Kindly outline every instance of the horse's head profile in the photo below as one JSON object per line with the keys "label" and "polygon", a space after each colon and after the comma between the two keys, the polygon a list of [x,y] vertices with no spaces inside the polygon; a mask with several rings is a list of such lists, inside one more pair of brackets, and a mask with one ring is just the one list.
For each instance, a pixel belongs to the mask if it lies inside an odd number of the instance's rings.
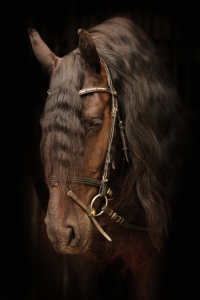
{"label": "horse's head profile", "polygon": [[[42,122],[43,131],[42,150],[46,167],[47,176],[47,180],[50,192],[50,196],[47,214],[45,221],[47,228],[48,235],[56,250],[61,253],[75,253],[85,251],[91,240],[93,228],[92,224],[84,211],[73,202],[65,192],[69,192],[69,186],[75,175],[85,178],[101,179],[106,157],[111,128],[111,95],[107,92],[108,88],[107,76],[104,64],[100,58],[90,34],[83,30],[79,30],[79,49],[67,56],[61,59],[57,57],[49,50],[35,30],[29,30],[34,51],[38,59],[51,76],[50,88]],[[98,192],[98,187],[89,185],[85,185],[81,183],[73,183],[73,191],[83,202],[87,207]],[[121,167],[122,155],[119,150],[115,156],[116,166],[115,170],[111,172],[111,178],[115,177]],[[95,87],[95,91],[91,90]]]}
{"label": "horse's head profile", "polygon": [[[70,253],[74,254],[86,252],[90,248],[95,236],[100,231],[109,241],[113,240],[114,246],[119,235],[121,239],[126,235],[134,235],[133,231],[118,225],[125,223],[148,229],[144,234],[149,237],[157,248],[161,246],[164,231],[166,233],[170,212],[170,202],[174,193],[175,175],[178,163],[176,159],[177,147],[177,142],[180,136],[182,122],[179,103],[176,91],[165,70],[157,57],[156,52],[151,42],[142,31],[128,19],[122,18],[114,18],[87,31],[79,30],[79,47],[62,58],[58,58],[44,43],[36,30],[28,30],[34,52],[39,61],[50,76],[50,83],[47,99],[41,121],[42,130],[41,153],[45,171],[45,176],[50,195],[47,212],[45,220],[48,236],[57,252],[64,254]],[[109,219],[104,210],[109,214],[113,220]]]}

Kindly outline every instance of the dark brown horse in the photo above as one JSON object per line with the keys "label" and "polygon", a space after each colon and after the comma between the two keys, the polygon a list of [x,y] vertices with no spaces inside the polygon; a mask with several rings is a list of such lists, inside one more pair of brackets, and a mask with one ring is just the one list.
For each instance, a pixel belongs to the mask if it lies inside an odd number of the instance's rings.
{"label": "dark brown horse", "polygon": [[[102,296],[103,299],[156,299],[159,294],[157,289],[159,284],[156,280],[157,268],[160,252],[165,240],[172,206],[176,193],[176,180],[180,159],[179,151],[182,132],[182,123],[181,108],[174,85],[161,63],[151,42],[141,30],[131,20],[124,18],[114,18],[87,31],[79,30],[79,47],[62,58],[57,57],[44,43],[36,30],[28,29],[34,53],[50,77],[50,85],[41,123],[42,130],[41,151],[45,177],[50,196],[45,221],[48,236],[58,254],[66,255],[72,295],[72,299],[94,299]],[[111,287],[113,281],[106,271],[110,263],[118,277],[113,289]],[[99,285],[103,277],[108,279],[107,289]]]}

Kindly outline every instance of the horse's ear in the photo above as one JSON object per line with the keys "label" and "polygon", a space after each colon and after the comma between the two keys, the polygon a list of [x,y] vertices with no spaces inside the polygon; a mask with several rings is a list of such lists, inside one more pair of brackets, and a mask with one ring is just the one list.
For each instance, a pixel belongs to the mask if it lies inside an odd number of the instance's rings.
{"label": "horse's ear", "polygon": [[100,58],[97,51],[95,44],[90,34],[86,31],[82,29],[80,29],[78,30],[79,38],[79,49],[82,56],[86,63],[92,71],[98,74],[100,74],[101,70],[101,65]]}
{"label": "horse's ear", "polygon": [[43,41],[40,36],[38,32],[34,29],[29,28],[28,31],[34,53],[39,62],[41,63],[46,72],[50,75],[53,73],[57,65],[60,60],[60,58],[55,55],[48,47]]}

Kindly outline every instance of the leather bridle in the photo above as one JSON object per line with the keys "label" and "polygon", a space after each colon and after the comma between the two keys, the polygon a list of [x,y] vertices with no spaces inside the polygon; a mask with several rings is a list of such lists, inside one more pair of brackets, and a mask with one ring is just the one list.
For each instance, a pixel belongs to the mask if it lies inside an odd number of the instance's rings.
{"label": "leather bridle", "polygon": [[[135,230],[148,231],[148,228],[144,227],[136,226],[128,223],[120,216],[108,207],[108,201],[112,200],[112,196],[113,192],[108,186],[109,179],[110,175],[110,170],[111,164],[113,169],[115,169],[114,155],[115,149],[115,144],[117,123],[118,123],[122,144],[123,145],[122,149],[124,153],[124,158],[129,164],[128,151],[127,144],[124,130],[124,126],[119,113],[118,98],[118,94],[113,85],[113,84],[110,72],[104,60],[101,58],[104,65],[107,76],[108,88],[96,87],[82,89],[78,92],[80,96],[86,95],[90,93],[102,92],[111,94],[111,128],[109,141],[107,151],[106,159],[104,164],[104,168],[103,175],[101,180],[99,179],[87,177],[82,177],[68,178],[67,180],[70,182],[88,185],[92,186],[99,187],[98,194],[93,198],[89,207],[84,204],[72,191],[69,191],[67,195],[75,201],[86,212],[88,216],[101,233],[107,240],[111,241],[111,239],[104,231],[96,220],[95,218],[105,212],[109,217],[119,224],[129,229]],[[105,205],[101,208],[101,212],[97,213],[93,206],[98,197],[105,198]]]}
{"label": "leather bridle", "polygon": [[101,59],[104,64],[105,70],[107,75],[107,79],[109,88],[95,87],[82,89],[78,92],[80,96],[86,95],[90,93],[102,92],[111,94],[111,128],[106,158],[104,165],[104,169],[102,179],[100,180],[92,178],[84,177],[80,177],[82,178],[76,177],[75,180],[76,182],[81,181],[81,183],[92,185],[99,186],[99,194],[104,198],[107,194],[109,189],[108,184],[110,172],[110,168],[111,164],[114,170],[115,168],[114,156],[115,148],[116,133],[117,121],[119,126],[121,139],[122,141],[123,147],[122,149],[124,153],[127,162],[129,163],[128,154],[128,150],[125,136],[123,123],[121,119],[119,114],[118,99],[118,94],[113,85],[111,75],[107,66],[103,59]]}

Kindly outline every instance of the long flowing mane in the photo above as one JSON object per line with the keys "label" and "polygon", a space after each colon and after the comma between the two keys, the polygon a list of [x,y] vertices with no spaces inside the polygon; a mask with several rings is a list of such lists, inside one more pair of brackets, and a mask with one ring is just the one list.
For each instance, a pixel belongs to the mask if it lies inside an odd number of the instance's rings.
{"label": "long flowing mane", "polygon": [[[158,249],[161,246],[164,232],[167,232],[168,222],[170,218],[170,207],[175,195],[177,171],[179,164],[179,143],[181,139],[183,121],[182,116],[182,111],[176,89],[170,77],[161,62],[152,43],[142,30],[135,25],[132,21],[126,18],[114,18],[89,30],[94,40],[99,54],[106,62],[110,70],[113,79],[114,85],[119,94],[119,99],[120,111],[125,124],[125,131],[128,144],[130,159],[130,166],[127,170],[125,177],[121,181],[121,198],[120,205],[124,204],[134,208],[137,213],[139,211],[135,208],[142,206],[144,213],[144,221],[152,232],[151,237],[154,244]],[[134,221],[134,212],[128,221]]]}
{"label": "long flowing mane", "polygon": [[[119,95],[119,103],[121,115],[125,126],[125,132],[128,144],[130,163],[126,168],[121,179],[120,199],[118,206],[135,210],[129,215],[127,221],[134,222],[139,216],[141,224],[149,227],[151,240],[157,248],[161,247],[164,235],[167,231],[168,223],[170,216],[170,209],[176,190],[176,175],[179,164],[179,139],[181,142],[182,115],[181,106],[173,83],[159,59],[154,47],[143,31],[136,26],[132,21],[126,18],[113,18],[88,30],[94,40],[99,55],[104,59],[110,70],[114,85]],[[84,133],[81,117],[83,109],[81,99],[77,92],[81,89],[84,77],[83,73],[80,53],[74,51],[66,56],[52,78],[50,89],[58,95],[54,97],[49,96],[46,103],[44,119],[42,123],[43,129],[43,136],[41,144],[42,154],[46,162],[46,179],[50,177],[55,170],[60,170],[61,177],[68,171],[77,170],[84,150]],[[67,69],[64,68],[67,60]],[[57,99],[55,104],[52,99]]]}

